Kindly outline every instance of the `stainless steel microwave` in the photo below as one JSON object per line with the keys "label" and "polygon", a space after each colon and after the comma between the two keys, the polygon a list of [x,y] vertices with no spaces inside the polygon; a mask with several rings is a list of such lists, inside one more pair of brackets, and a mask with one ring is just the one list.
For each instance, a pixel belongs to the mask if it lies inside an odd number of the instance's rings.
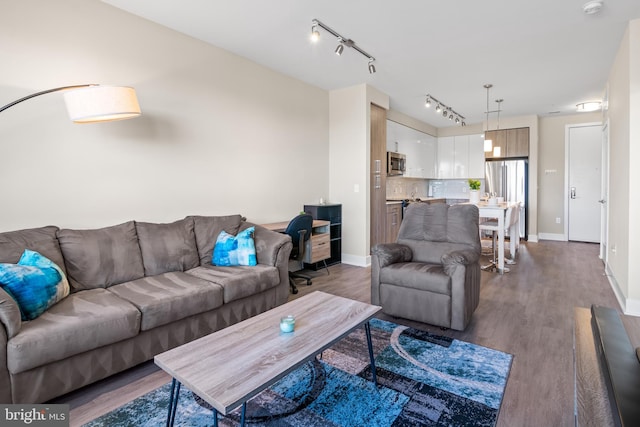
{"label": "stainless steel microwave", "polygon": [[406,156],[400,153],[387,151],[387,175],[391,176],[398,175],[404,175],[406,168]]}

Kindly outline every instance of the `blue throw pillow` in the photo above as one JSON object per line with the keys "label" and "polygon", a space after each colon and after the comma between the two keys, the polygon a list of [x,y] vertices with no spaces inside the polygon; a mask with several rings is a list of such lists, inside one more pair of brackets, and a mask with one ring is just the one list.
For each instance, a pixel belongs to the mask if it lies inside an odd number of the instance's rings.
{"label": "blue throw pillow", "polygon": [[0,286],[16,300],[21,313],[22,320],[26,321],[35,319],[50,307],[68,295],[70,290],[68,282],[64,273],[55,263],[38,253],[27,249],[23,253],[17,264],[0,263]]}
{"label": "blue throw pillow", "polygon": [[256,253],[253,235],[256,227],[250,227],[238,233],[236,237],[223,231],[220,233],[215,244],[213,254],[212,264],[219,266],[253,266],[257,265]]}

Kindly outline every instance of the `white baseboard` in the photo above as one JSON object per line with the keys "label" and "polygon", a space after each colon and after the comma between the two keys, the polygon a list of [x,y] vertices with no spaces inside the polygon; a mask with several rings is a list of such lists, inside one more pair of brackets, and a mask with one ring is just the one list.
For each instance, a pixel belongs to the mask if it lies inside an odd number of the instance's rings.
{"label": "white baseboard", "polygon": [[622,292],[616,279],[608,265],[605,265],[605,273],[618,302],[621,309],[625,315],[640,317],[640,300],[634,299],[630,299],[626,298],[623,292]]}
{"label": "white baseboard", "polygon": [[563,234],[551,233],[539,233],[539,239],[542,240],[563,241],[568,241],[567,237]]}
{"label": "white baseboard", "polygon": [[349,254],[342,253],[341,260],[342,263],[362,267],[367,267],[371,265],[371,256],[360,256]]}
{"label": "white baseboard", "polygon": [[527,242],[537,243],[538,241],[538,235],[532,234],[531,234],[527,236]]}

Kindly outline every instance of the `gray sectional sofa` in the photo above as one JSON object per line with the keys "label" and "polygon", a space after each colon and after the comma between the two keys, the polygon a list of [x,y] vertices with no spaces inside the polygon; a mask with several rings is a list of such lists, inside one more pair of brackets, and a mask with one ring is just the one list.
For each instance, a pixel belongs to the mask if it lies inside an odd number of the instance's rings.
{"label": "gray sectional sofa", "polygon": [[222,230],[234,235],[252,225],[238,215],[214,217],[191,216],[169,224],[131,222],[95,230],[60,229],[54,226],[0,233],[0,262],[16,264],[25,248],[37,251],[64,269],[72,289],[71,294],[32,321],[21,321],[19,308],[11,296],[0,288],[0,403],[38,403],[46,401],[151,359],[157,354],[283,304],[288,298],[288,260],[292,245],[288,236],[256,226],[254,236],[258,266],[219,267],[211,265],[212,251],[218,235]]}

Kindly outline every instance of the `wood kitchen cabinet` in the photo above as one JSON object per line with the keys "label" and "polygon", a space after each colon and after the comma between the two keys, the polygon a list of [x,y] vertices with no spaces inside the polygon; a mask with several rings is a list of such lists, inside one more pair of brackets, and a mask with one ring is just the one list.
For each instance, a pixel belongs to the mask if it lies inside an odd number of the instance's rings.
{"label": "wood kitchen cabinet", "polygon": [[508,158],[519,157],[528,157],[529,153],[529,128],[519,128],[515,129],[507,129],[507,150],[506,154]]}
{"label": "wood kitchen cabinet", "polygon": [[397,240],[400,227],[402,219],[402,203],[392,203],[387,205],[387,213],[386,226],[385,241],[388,243],[395,243]]}
{"label": "wood kitchen cabinet", "polygon": [[371,103],[370,108],[370,244],[373,246],[379,243],[384,243],[385,233],[386,211],[386,188],[387,166],[387,126],[386,109]]}
{"label": "wood kitchen cabinet", "polygon": [[500,147],[501,152],[499,156],[493,156],[493,150],[485,153],[485,159],[508,158],[521,158],[528,157],[529,153],[529,128],[524,128],[504,129],[485,132],[486,138],[492,140],[492,147]]}

